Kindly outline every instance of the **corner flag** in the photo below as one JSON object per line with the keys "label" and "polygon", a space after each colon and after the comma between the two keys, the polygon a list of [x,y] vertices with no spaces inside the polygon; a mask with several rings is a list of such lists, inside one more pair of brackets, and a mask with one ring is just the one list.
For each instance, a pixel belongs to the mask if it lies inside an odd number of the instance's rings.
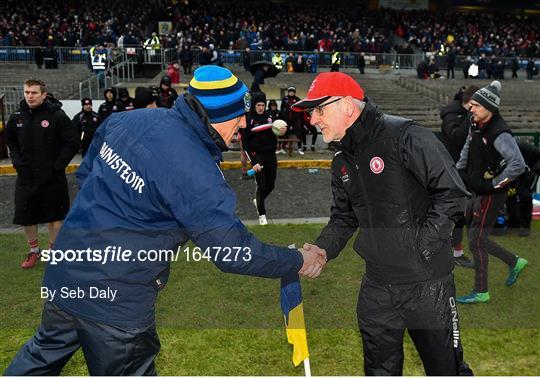
{"label": "corner flag", "polygon": [[301,289],[298,273],[281,278],[281,291],[280,296],[281,306],[284,317],[288,342],[293,345],[293,364],[297,366],[309,357],[304,317]]}

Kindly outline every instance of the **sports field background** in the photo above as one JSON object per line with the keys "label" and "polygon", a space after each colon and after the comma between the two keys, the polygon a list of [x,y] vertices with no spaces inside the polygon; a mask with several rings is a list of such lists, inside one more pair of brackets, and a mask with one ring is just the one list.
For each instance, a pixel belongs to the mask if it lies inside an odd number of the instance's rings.
{"label": "sports field background", "polygon": [[[209,262],[188,262],[183,258],[173,264],[169,283],[160,296],[157,308],[158,330],[163,348],[157,360],[158,375],[303,375],[303,369],[291,366],[291,347],[287,344],[279,304],[279,281],[223,274]],[[540,375],[540,298],[540,269],[538,264],[540,247],[540,222],[536,221],[530,238],[522,238],[512,233],[495,239],[528,260],[530,264],[512,288],[504,286],[508,268],[493,257],[489,259],[491,304],[459,305],[465,359],[477,375]],[[337,260],[331,261],[319,279],[302,279],[306,319],[313,375],[363,375],[362,349],[356,322],[355,309],[360,280],[365,265],[352,249],[350,243]],[[35,269],[23,271],[19,266],[26,243],[22,234],[0,234],[0,373],[5,369],[17,351],[33,333],[39,324],[42,304],[39,294],[44,266],[43,262]],[[323,225],[288,225],[282,226],[252,227],[253,232],[265,241],[283,245],[314,240]],[[424,375],[422,365],[410,340],[406,335],[404,375]],[[473,287],[473,270],[455,268],[457,295],[468,293]],[[87,375],[84,359],[80,350],[62,372],[66,375]]]}

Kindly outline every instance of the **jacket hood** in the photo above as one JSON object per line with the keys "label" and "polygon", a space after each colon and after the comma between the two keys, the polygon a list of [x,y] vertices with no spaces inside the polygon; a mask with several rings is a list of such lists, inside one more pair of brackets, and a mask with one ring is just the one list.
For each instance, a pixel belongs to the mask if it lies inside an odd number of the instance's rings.
{"label": "jacket hood", "polygon": [[113,96],[113,98],[111,102],[115,102],[117,98],[117,93],[115,88],[106,88],[103,93],[105,102],[109,102],[107,99],[107,95],[106,97],[107,92],[112,92]]}
{"label": "jacket hood", "polygon": [[118,93],[118,97],[120,98],[125,97],[129,97],[129,93],[127,89],[128,88],[119,88]]}
{"label": "jacket hood", "polygon": [[222,161],[222,152],[228,150],[226,143],[217,131],[212,126],[204,108],[196,98],[190,94],[186,93],[178,97],[172,109],[176,112],[178,112],[181,117],[185,118],[187,123],[193,127],[193,129],[203,142],[213,157],[217,161]]}
{"label": "jacket hood", "polygon": [[166,84],[170,86],[171,86],[171,78],[167,75],[166,75],[162,77],[160,81],[160,88],[162,84]]}
{"label": "jacket hood", "polygon": [[459,101],[453,101],[441,108],[440,117],[442,119],[447,115],[451,113],[462,114],[464,115],[467,114],[467,110],[463,107]]}

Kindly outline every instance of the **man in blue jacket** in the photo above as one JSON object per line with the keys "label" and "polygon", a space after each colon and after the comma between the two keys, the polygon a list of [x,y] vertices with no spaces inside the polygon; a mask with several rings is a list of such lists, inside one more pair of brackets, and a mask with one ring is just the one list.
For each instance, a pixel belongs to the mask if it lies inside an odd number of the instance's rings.
{"label": "man in blue jacket", "polygon": [[[236,197],[224,178],[219,166],[224,151],[239,128],[245,126],[245,113],[249,106],[249,96],[246,86],[228,70],[217,66],[205,66],[196,70],[187,95],[179,97],[171,109],[143,109],[111,115],[100,127],[77,173],[80,189],[77,197],[52,250],[44,252],[43,259],[49,262],[45,273],[42,297],[47,298],[41,324],[36,333],[21,349],[5,372],[6,375],[59,375],[64,365],[80,346],[83,350],[90,375],[156,375],[154,359],[161,347],[156,332],[154,310],[158,292],[167,282],[170,264],[177,246],[192,240],[224,272],[271,278],[277,278],[297,272],[304,276],[317,277],[326,261],[320,254],[264,244],[248,231],[235,215]],[[150,259],[150,253],[163,250],[172,252],[158,259]]]}

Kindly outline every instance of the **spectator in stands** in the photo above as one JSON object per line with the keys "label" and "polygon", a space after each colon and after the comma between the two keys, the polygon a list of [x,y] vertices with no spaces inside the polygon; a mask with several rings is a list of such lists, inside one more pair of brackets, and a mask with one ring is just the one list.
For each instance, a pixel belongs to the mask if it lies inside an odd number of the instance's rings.
{"label": "spectator in stands", "polygon": [[81,100],[82,110],[73,117],[72,122],[78,132],[80,144],[80,150],[83,157],[86,153],[93,139],[95,132],[100,124],[101,122],[99,116],[92,108],[92,99],[86,97]]}
{"label": "spectator in stands", "polygon": [[303,55],[300,53],[298,53],[294,66],[294,72],[306,72],[306,64]]}
{"label": "spectator in stands", "polygon": [[441,77],[440,73],[439,72],[439,68],[436,62],[436,61],[435,57],[432,57],[428,66],[427,69],[428,74],[431,79],[437,79]]}
{"label": "spectator in stands", "polygon": [[535,73],[535,71],[538,72],[533,59],[531,58],[529,58],[527,62],[526,70],[527,80],[533,80],[533,77]]}
{"label": "spectator in stands", "polygon": [[311,73],[315,73],[316,71],[316,67],[311,59],[307,59],[306,62],[306,72]]}
{"label": "spectator in stands", "polygon": [[171,83],[177,85],[180,83],[180,67],[178,63],[177,62],[173,62],[168,65],[167,72],[167,76],[169,76],[171,80]]}
{"label": "spectator in stands", "polygon": [[[450,154],[455,163],[457,162],[469,131],[470,125],[470,115],[468,112],[472,96],[479,88],[474,85],[461,88],[451,102],[441,109],[440,118],[442,119],[441,132],[441,140]],[[452,244],[455,264],[467,268],[474,268],[473,262],[464,254],[462,242],[463,240],[463,228],[465,224],[465,220],[464,216],[460,216],[456,221],[452,236]]]}
{"label": "spectator in stands", "polygon": [[105,101],[99,106],[98,113],[99,117],[102,122],[114,112],[121,112],[125,110],[124,106],[121,102],[117,100],[116,95],[116,88],[107,88],[104,92],[104,97]]}
{"label": "spectator in stands", "polygon": [[175,89],[171,87],[171,82],[170,77],[166,75],[162,77],[160,83],[159,92],[158,107],[171,108],[176,100],[178,95]]}
{"label": "spectator in stands", "polygon": [[135,91],[135,96],[134,103],[135,109],[148,108],[158,108],[157,103],[159,97],[158,88],[152,87],[149,88],[145,87],[137,87]]}
{"label": "spectator in stands", "polygon": [[487,74],[488,63],[487,61],[484,53],[483,52],[477,62],[478,68],[478,73],[479,71],[478,78],[481,79],[485,79]]}
{"label": "spectator in stands", "polygon": [[451,78],[449,77],[451,72],[451,77],[453,79],[455,78],[455,74],[454,70],[455,66],[456,55],[453,47],[449,47],[448,52],[446,57],[447,67],[447,79]]}
{"label": "spectator in stands", "polygon": [[36,65],[38,69],[42,69],[42,67],[44,63],[43,50],[40,48],[36,48],[34,51],[34,58]]}
{"label": "spectator in stands", "polygon": [[248,72],[251,64],[251,55],[249,47],[246,47],[244,52],[242,54],[243,66],[245,70],[245,72]]}
{"label": "spectator in stands", "polygon": [[469,77],[469,69],[473,63],[473,60],[469,55],[465,60],[463,67],[463,74],[465,79],[468,79]]}
{"label": "spectator in stands", "polygon": [[302,144],[303,134],[303,129],[301,115],[300,113],[296,112],[291,108],[300,98],[296,96],[296,89],[294,86],[290,86],[287,90],[287,95],[282,99],[281,106],[281,111],[286,122],[288,126],[288,135],[295,135],[298,141],[298,148],[297,152],[301,155],[304,155],[304,149]]}
{"label": "spectator in stands", "polygon": [[183,45],[181,50],[180,57],[181,64],[183,68],[183,73],[187,75],[191,74],[194,56],[190,46],[188,45]]}
{"label": "spectator in stands", "polygon": [[256,196],[253,202],[257,209],[260,225],[267,225],[266,209],[265,204],[266,199],[274,189],[277,171],[277,161],[275,152],[277,144],[277,138],[272,129],[272,117],[266,110],[266,95],[262,92],[252,93],[251,103],[252,107],[249,113],[246,121],[247,125],[246,128],[240,129],[244,151],[248,154],[255,173],[255,177],[257,184]]}
{"label": "spectator in stands", "polygon": [[428,78],[429,77],[428,70],[428,63],[424,60],[422,59],[418,64],[416,70],[418,79],[422,79],[423,80]]}
{"label": "spectator in stands", "polygon": [[106,49],[100,44],[93,47],[89,50],[89,55],[92,72],[96,75],[99,83],[100,88],[104,86],[105,74],[109,66],[110,62],[108,58],[108,54]]}
{"label": "spectator in stands", "polygon": [[[214,43],[218,46],[224,46],[230,41],[235,41],[236,49],[243,50],[253,43],[255,49],[260,49],[255,40],[261,40],[263,49],[330,52],[338,46],[341,51],[363,51],[374,53],[389,52],[388,36],[392,29],[398,30],[408,42],[425,52],[436,52],[441,42],[445,42],[450,35],[454,38],[453,43],[459,55],[478,55],[483,52],[500,55],[540,56],[538,20],[536,16],[486,14],[485,17],[454,12],[408,11],[385,9],[369,12],[364,9],[360,12],[334,4],[324,7],[298,5],[293,2],[282,4],[265,3],[253,8],[242,3],[236,4],[232,13],[229,1],[218,1],[176,2],[169,7],[149,7],[144,3],[127,3],[123,0],[111,0],[105,4],[100,0],[90,0],[73,12],[70,2],[57,3],[44,9],[11,0],[4,0],[0,5],[0,14],[11,14],[0,21],[0,32],[6,36],[0,42],[8,46],[34,45],[29,43],[32,30],[36,30],[40,41],[46,40],[50,33],[55,46],[89,46],[110,41],[126,46],[140,46],[148,35],[147,25],[154,25],[160,20],[169,19],[172,13],[173,31],[181,34],[180,40],[195,45]],[[247,20],[256,20],[257,31],[248,30]],[[116,10],[112,18],[107,9]],[[273,25],[284,26],[277,29]]]}
{"label": "spectator in stands", "polygon": [[365,60],[365,56],[364,52],[361,52],[358,58],[358,66],[360,74],[364,74],[365,72],[364,73],[366,63]]}
{"label": "spectator in stands", "polygon": [[286,71],[289,72],[294,72],[294,66],[295,62],[294,55],[291,51],[285,61]]}
{"label": "spectator in stands", "polygon": [[10,116],[6,126],[6,143],[9,150],[12,163],[17,172],[17,178],[15,186],[15,214],[12,223],[23,226],[30,250],[20,266],[26,269],[34,267],[40,255],[37,224],[48,223],[49,239],[49,247],[54,243],[70,205],[65,169],[78,150],[79,146],[76,129],[61,108],[62,104],[47,94],[45,83],[35,79],[28,79],[24,84],[24,97],[19,109]]}
{"label": "spectator in stands", "polygon": [[487,58],[486,60],[487,64],[486,65],[486,69],[487,79],[491,80],[493,77],[493,79],[497,79],[496,74],[496,60],[495,56],[490,57],[492,58]]}
{"label": "spectator in stands", "polygon": [[283,68],[283,60],[282,56],[280,52],[275,52],[273,56],[272,57],[272,64],[274,64],[278,70],[279,71],[281,72]]}
{"label": "spectator in stands", "polygon": [[331,72],[339,72],[340,67],[341,63],[341,59],[342,59],[340,51],[337,51],[335,50],[332,55],[331,58],[332,67],[331,68]]}
{"label": "spectator in stands", "polygon": [[498,80],[504,80],[504,74],[505,66],[502,60],[503,59],[497,59],[494,68],[494,78]]}
{"label": "spectator in stands", "polygon": [[135,99],[130,96],[127,88],[118,88],[119,97],[119,101],[121,102],[124,107],[125,112],[126,111],[133,110],[134,108],[134,100]]}
{"label": "spectator in stands", "polygon": [[54,47],[55,46],[50,45],[45,48],[45,49],[43,53],[43,57],[45,69],[57,69],[58,67],[58,55]]}
{"label": "spectator in stands", "polygon": [[209,47],[209,52],[211,55],[210,64],[217,65],[221,67],[223,66],[223,61],[220,53],[218,49],[215,48],[214,44],[210,44]]}
{"label": "spectator in stands", "polygon": [[269,65],[261,65],[256,71],[253,77],[253,80],[251,85],[250,90],[253,93],[257,92],[261,92],[261,90],[260,85],[264,84],[264,81],[267,73],[269,69]]}
{"label": "spectator in stands", "polygon": [[517,72],[519,69],[519,62],[518,57],[514,57],[511,61],[511,66],[512,74],[511,78],[518,78]]}
{"label": "spectator in stands", "polygon": [[524,173],[518,178],[515,187],[509,190],[513,192],[511,196],[510,193],[506,202],[508,217],[508,224],[510,228],[518,229],[519,236],[526,237],[530,235],[531,229],[531,224],[533,205],[533,196],[540,173],[540,149],[536,147],[532,144],[518,139],[517,143],[524,160],[528,167]]}
{"label": "spectator in stands", "polygon": [[469,134],[456,165],[467,188],[473,195],[468,205],[467,220],[469,247],[474,256],[475,270],[475,282],[473,291],[456,299],[459,303],[474,303],[487,302],[491,299],[488,287],[488,254],[495,256],[509,266],[509,273],[506,283],[507,287],[513,285],[522,271],[528,264],[527,260],[514,255],[505,248],[489,239],[489,233],[506,201],[508,186],[525,171],[525,163],[509,127],[499,113],[501,83],[495,80],[490,85],[479,90],[473,94],[471,101],[472,122]]}
{"label": "spectator in stands", "polygon": [[209,50],[208,46],[204,46],[203,45],[202,50],[199,55],[199,64],[200,66],[209,65],[211,64],[212,56],[211,52]]}

